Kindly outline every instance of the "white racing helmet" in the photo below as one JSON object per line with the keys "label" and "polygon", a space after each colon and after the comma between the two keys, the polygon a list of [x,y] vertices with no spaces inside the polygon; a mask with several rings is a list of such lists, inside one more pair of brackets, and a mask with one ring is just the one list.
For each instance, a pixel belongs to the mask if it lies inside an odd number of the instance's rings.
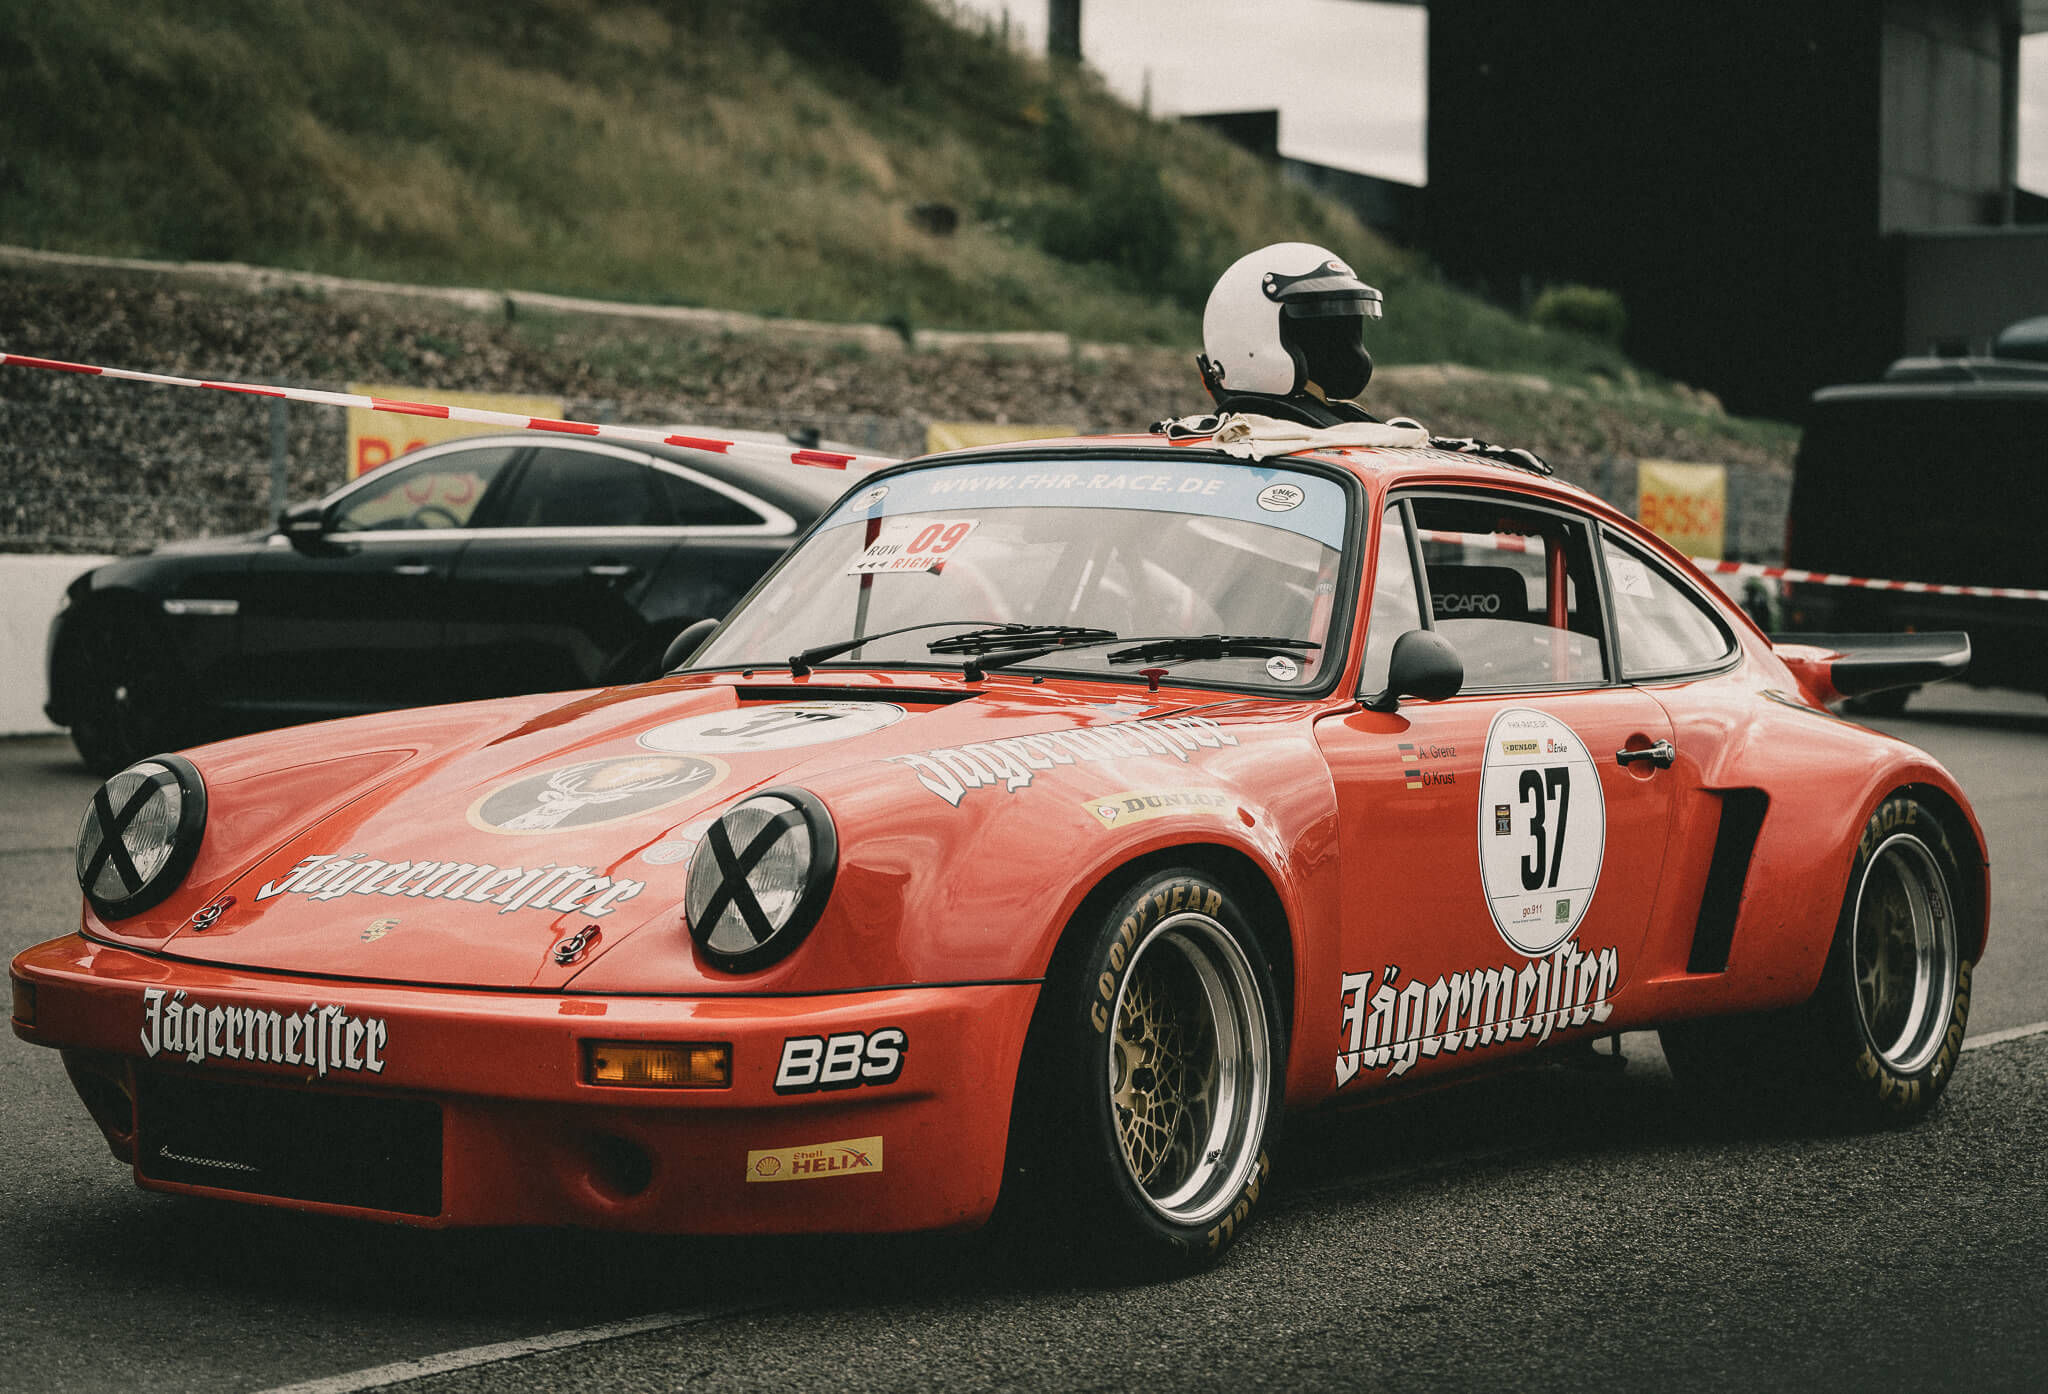
{"label": "white racing helmet", "polygon": [[1205,372],[1215,390],[1286,397],[1313,381],[1331,401],[1356,397],[1370,379],[1372,364],[1361,339],[1364,320],[1381,316],[1383,297],[1331,251],[1311,243],[1287,242],[1269,245],[1240,258],[1219,277],[1206,304],[1203,321]]}

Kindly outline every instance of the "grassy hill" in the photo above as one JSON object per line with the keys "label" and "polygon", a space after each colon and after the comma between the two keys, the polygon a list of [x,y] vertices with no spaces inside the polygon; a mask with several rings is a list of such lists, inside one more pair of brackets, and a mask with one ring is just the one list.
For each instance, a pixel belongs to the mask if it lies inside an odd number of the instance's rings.
{"label": "grassy hill", "polygon": [[1368,337],[1381,363],[1457,362],[1582,385],[1633,379],[1620,353],[1589,338],[1546,332],[1439,283],[1426,264],[1207,132],[1151,119],[1117,102],[1088,72],[1046,66],[927,0],[521,0],[363,0],[182,0],[176,7],[121,0],[0,0],[0,77],[11,132],[0,153],[0,241],[54,250],[259,263],[383,279],[518,288],[920,328],[1059,329],[1096,341],[1193,346],[1208,284],[1242,250],[1289,237],[1329,244],[1387,292],[1389,316]]}

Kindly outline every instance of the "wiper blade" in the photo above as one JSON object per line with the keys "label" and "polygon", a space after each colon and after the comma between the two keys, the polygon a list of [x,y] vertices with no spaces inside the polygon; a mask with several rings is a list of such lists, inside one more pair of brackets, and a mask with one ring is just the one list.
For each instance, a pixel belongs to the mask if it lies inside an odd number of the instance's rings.
{"label": "wiper blade", "polygon": [[1114,642],[1120,637],[1112,630],[1081,626],[1013,623],[993,626],[935,640],[927,645],[928,651],[937,654],[976,655],[1023,647],[1063,647],[1078,643]]}
{"label": "wiper blade", "polygon": [[1211,659],[1226,657],[1296,657],[1322,646],[1318,642],[1274,636],[1227,635],[1212,634],[1164,638],[1113,651],[1106,655],[1107,661],[1114,664]]}
{"label": "wiper blade", "polygon": [[876,640],[925,629],[960,625],[977,626],[976,633],[986,633],[991,622],[977,619],[926,622],[883,631],[856,636],[848,640],[808,648],[790,657],[789,666],[794,676],[803,676],[809,673],[815,664],[851,651]]}

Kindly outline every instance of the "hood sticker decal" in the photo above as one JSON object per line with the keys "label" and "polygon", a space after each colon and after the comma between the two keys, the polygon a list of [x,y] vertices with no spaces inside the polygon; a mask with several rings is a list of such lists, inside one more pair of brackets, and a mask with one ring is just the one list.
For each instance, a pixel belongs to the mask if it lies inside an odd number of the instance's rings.
{"label": "hood sticker decal", "polygon": [[887,702],[818,701],[781,704],[714,713],[670,722],[641,734],[637,743],[650,750],[690,754],[731,754],[785,749],[848,739],[895,724],[907,714],[903,707]]}
{"label": "hood sticker decal", "polygon": [[354,855],[318,854],[304,858],[285,877],[264,884],[253,898],[259,903],[285,893],[301,894],[320,902],[351,894],[396,896],[496,904],[504,915],[523,908],[600,917],[645,889],[643,882],[601,875],[591,866],[546,864],[533,868],[436,861],[386,861]]}
{"label": "hood sticker decal", "polygon": [[1209,717],[1191,716],[1158,720],[1139,720],[982,742],[886,758],[911,770],[926,789],[957,807],[967,790],[999,786],[1012,793],[1033,783],[1034,772],[1077,763],[1112,762],[1132,757],[1167,756],[1185,764],[1196,751],[1238,745],[1238,740]]}
{"label": "hood sticker decal", "polygon": [[526,834],[573,830],[621,821],[704,792],[722,782],[730,771],[719,761],[682,755],[617,757],[586,761],[516,779],[492,789],[473,804],[468,813],[470,824],[489,833]]}

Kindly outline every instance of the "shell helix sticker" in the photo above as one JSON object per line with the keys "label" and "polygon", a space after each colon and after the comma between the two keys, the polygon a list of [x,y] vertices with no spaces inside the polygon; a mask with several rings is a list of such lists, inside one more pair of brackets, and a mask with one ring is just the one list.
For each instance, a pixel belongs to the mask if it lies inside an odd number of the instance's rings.
{"label": "shell helix sticker", "polygon": [[1486,739],[1478,803],[1478,851],[1484,889],[1494,922],[1509,946],[1530,957],[1545,955],[1571,938],[1591,903],[1603,860],[1605,837],[1604,799],[1598,774],[1584,742],[1561,720],[1530,708],[1509,708],[1495,716]]}

